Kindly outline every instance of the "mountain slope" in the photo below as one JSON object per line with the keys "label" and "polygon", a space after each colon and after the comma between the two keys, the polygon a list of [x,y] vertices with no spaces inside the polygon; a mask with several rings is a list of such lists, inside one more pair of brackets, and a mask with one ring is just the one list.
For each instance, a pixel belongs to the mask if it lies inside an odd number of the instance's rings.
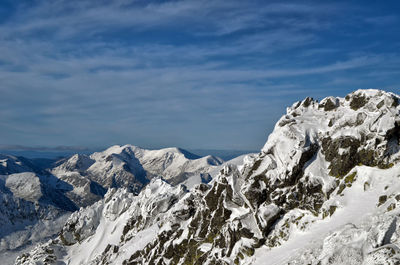
{"label": "mountain slope", "polygon": [[30,245],[45,241],[53,237],[62,226],[70,212],[76,210],[76,206],[64,195],[62,191],[55,188],[48,183],[45,179],[52,179],[51,176],[40,176],[32,172],[25,172],[6,175],[0,175],[0,223],[1,227],[0,234],[0,255],[2,264],[9,264],[7,260],[13,259],[13,261],[20,251],[29,248]]}
{"label": "mountain slope", "polygon": [[[31,252],[19,257],[16,264],[25,264],[47,260],[51,262],[64,262],[74,264],[318,264],[399,264],[400,251],[397,246],[400,242],[400,230],[396,224],[400,213],[399,175],[400,165],[400,115],[399,96],[377,90],[358,90],[343,98],[330,97],[318,102],[310,98],[294,104],[278,122],[259,155],[245,158],[242,166],[225,165],[218,176],[208,184],[201,184],[188,191],[181,187],[173,187],[161,181],[154,181],[137,196],[124,201],[119,192],[109,195],[97,205],[80,210],[80,215],[70,219],[64,227],[59,238],[38,246]],[[113,205],[130,205],[123,211],[116,210],[107,222],[96,222],[84,220],[99,220],[96,207],[122,209]],[[165,193],[157,192],[159,187],[164,187]],[[148,212],[155,213],[148,218]],[[84,252],[90,247],[92,252]],[[133,203],[136,199],[142,203]]]}

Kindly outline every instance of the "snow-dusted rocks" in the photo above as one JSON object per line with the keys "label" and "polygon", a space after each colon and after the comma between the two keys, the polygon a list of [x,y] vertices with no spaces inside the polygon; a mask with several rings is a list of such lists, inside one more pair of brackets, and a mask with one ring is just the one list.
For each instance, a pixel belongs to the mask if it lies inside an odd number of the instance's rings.
{"label": "snow-dusted rocks", "polygon": [[[223,165],[217,177],[207,184],[199,184],[188,191],[182,186],[172,186],[159,179],[155,179],[135,197],[125,190],[112,191],[101,201],[76,213],[67,223],[58,239],[47,243],[18,258],[17,265],[47,260],[74,264],[275,264],[399,264],[400,230],[397,223],[400,215],[400,146],[400,108],[398,95],[377,90],[358,90],[343,98],[328,97],[319,102],[307,97],[304,101],[295,103],[279,121],[259,154],[245,158],[242,165]],[[134,148],[116,146],[101,154],[92,155],[90,159],[112,166],[102,168],[107,172],[108,168],[123,168],[125,157],[133,154],[138,161],[145,161],[146,154]],[[144,169],[154,175],[165,173],[167,180],[170,172],[184,172],[194,167],[188,164],[173,162],[183,159],[179,154],[161,156],[162,166],[149,167],[147,162],[139,162]],[[86,171],[98,163],[94,162]]]}
{"label": "snow-dusted rocks", "polygon": [[[309,241],[302,245],[302,251],[293,256],[291,260],[287,257],[289,264],[398,264],[400,260],[398,245],[400,244],[400,230],[398,226],[398,218],[400,214],[400,195],[399,164],[387,169],[372,168],[358,165],[355,169],[357,176],[351,186],[346,188],[339,197],[333,196],[325,203],[329,205],[335,204],[338,208],[333,215],[321,222],[317,222],[309,228],[314,233],[308,237]],[[365,189],[365,183],[369,183],[367,191]],[[300,239],[294,238],[293,242]]]}
{"label": "snow-dusted rocks", "polygon": [[17,264],[28,264],[32,262],[57,262],[68,261],[74,264],[99,264],[106,261],[115,262],[132,252],[136,248],[140,248],[147,244],[145,235],[150,233],[150,240],[170,215],[166,214],[188,191],[182,186],[173,187],[160,178],[153,179],[136,197],[125,189],[110,189],[103,200],[97,202],[91,206],[81,209],[71,215],[62,229],[58,238],[38,246],[28,254],[24,254],[17,259]]}
{"label": "snow-dusted rocks", "polygon": [[[312,231],[315,224],[321,223],[346,209],[346,199],[340,200],[341,196],[352,196],[349,191],[357,181],[362,182],[359,186],[365,196],[371,200],[370,194],[364,194],[364,186],[372,185],[372,181],[362,181],[351,170],[362,164],[367,169],[376,169],[380,174],[398,162],[399,110],[397,106],[398,97],[392,94],[374,90],[359,90],[349,95],[347,99],[337,98],[328,98],[319,103],[309,98],[294,105],[278,123],[259,156],[243,166],[239,172],[233,168],[226,168],[202,197],[195,212],[189,220],[189,226],[180,226],[166,232],[168,239],[162,233],[146,248],[133,254],[127,262],[132,264],[145,263],[177,264],[181,262],[199,264],[250,264],[256,262],[263,264],[286,264],[290,257],[286,251],[276,254],[277,259],[272,259],[273,253],[267,249],[280,249],[301,231]],[[364,209],[355,202],[349,210],[361,215],[355,208]],[[326,235],[329,229],[316,232],[318,236]],[[364,198],[355,196],[353,200],[369,201]],[[388,179],[394,180],[398,177],[392,174]],[[296,249],[303,243],[297,241]],[[342,221],[350,222],[354,220],[350,218]],[[376,209],[374,205],[367,210]],[[337,222],[339,226],[346,223]],[[370,178],[376,177],[370,174]]]}

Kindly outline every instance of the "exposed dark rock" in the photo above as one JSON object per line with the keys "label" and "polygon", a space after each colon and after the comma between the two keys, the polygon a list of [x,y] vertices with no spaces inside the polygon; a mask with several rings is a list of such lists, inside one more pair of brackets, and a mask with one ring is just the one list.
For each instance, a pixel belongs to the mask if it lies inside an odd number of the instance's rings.
{"label": "exposed dark rock", "polygon": [[319,108],[323,108],[325,112],[326,111],[331,111],[337,108],[337,102],[333,102],[329,97],[324,103],[319,104]]}
{"label": "exposed dark rock", "polygon": [[[354,166],[358,164],[357,151],[360,146],[360,141],[355,138],[346,136],[335,139],[328,137],[322,139],[322,153],[324,154],[327,161],[331,162],[330,167],[330,174],[333,176],[342,177],[346,175]],[[339,148],[344,149],[348,150],[340,155]]]}
{"label": "exposed dark rock", "polygon": [[312,99],[314,98],[308,97],[303,101],[302,105],[305,107],[309,107],[314,100]]}
{"label": "exposed dark rock", "polygon": [[380,109],[384,104],[384,100],[383,100],[379,102],[376,107],[378,108],[376,109]]}
{"label": "exposed dark rock", "polygon": [[378,207],[385,203],[387,200],[387,195],[383,195],[379,197],[378,202]]}
{"label": "exposed dark rock", "polygon": [[315,156],[318,151],[319,147],[318,144],[310,144],[302,153],[298,163],[297,164],[293,169],[291,174],[287,176],[286,180],[285,178],[284,186],[288,186],[293,185],[298,182],[298,181],[303,174],[303,169],[305,164]]}
{"label": "exposed dark rock", "polygon": [[350,106],[353,110],[357,110],[363,107],[368,101],[368,99],[362,94],[357,94],[353,96],[350,103]]}
{"label": "exposed dark rock", "polygon": [[284,120],[280,121],[278,125],[282,127],[288,124],[295,123],[295,120],[293,119],[282,119]]}

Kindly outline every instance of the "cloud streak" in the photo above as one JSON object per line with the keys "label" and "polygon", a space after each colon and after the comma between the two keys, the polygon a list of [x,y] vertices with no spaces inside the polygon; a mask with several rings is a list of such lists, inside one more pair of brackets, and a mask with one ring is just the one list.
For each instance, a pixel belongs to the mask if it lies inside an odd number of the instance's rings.
{"label": "cloud streak", "polygon": [[[389,14],[365,17],[359,14],[352,22],[347,12],[355,12],[350,6],[303,2],[281,4],[277,2],[205,1],[144,2],[138,1],[39,1],[35,4],[19,4],[12,15],[0,24],[0,144],[37,145],[69,145],[104,146],[116,143],[129,143],[152,147],[175,145],[193,148],[254,149],[262,145],[266,138],[266,131],[270,130],[287,105],[308,95],[325,96],[336,92],[341,95],[361,86],[388,85],[395,85],[396,68],[400,62],[395,42],[391,45],[379,40],[373,48],[363,39],[349,39],[347,32],[340,31],[347,28],[355,35],[362,34],[357,27],[373,23],[378,27],[398,22],[397,17]],[[359,24],[354,28],[348,27],[351,22]],[[366,81],[351,81],[360,77]],[[388,82],[382,82],[382,74]]]}

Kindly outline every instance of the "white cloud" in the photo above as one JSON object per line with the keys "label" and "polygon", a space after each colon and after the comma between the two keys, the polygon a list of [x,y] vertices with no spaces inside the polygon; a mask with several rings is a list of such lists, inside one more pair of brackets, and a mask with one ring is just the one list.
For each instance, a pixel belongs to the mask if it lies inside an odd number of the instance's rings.
{"label": "white cloud", "polygon": [[[378,69],[386,71],[393,70],[400,61],[399,56],[369,52],[359,53],[329,45],[321,40],[320,31],[329,30],[333,23],[327,17],[336,16],[341,7],[324,4],[307,4],[250,3],[242,1],[181,1],[154,3],[135,1],[44,1],[33,7],[20,6],[18,13],[0,26],[0,142],[26,144],[36,140],[38,144],[78,144],[105,142],[120,138],[123,143],[135,138],[134,145],[155,140],[154,145],[169,142],[176,146],[181,135],[191,135],[204,143],[206,132],[212,130],[226,141],[208,139],[210,145],[221,143],[226,145],[234,138],[225,136],[245,123],[243,134],[261,130],[257,137],[273,124],[288,103],[311,94],[323,95],[326,87],[345,84],[339,80],[349,80],[351,71],[364,71],[365,75]],[[196,141],[188,139],[183,144],[187,146]],[[242,135],[245,146],[248,136]],[[334,77],[340,72],[341,79]],[[169,34],[162,37],[163,30]]]}

